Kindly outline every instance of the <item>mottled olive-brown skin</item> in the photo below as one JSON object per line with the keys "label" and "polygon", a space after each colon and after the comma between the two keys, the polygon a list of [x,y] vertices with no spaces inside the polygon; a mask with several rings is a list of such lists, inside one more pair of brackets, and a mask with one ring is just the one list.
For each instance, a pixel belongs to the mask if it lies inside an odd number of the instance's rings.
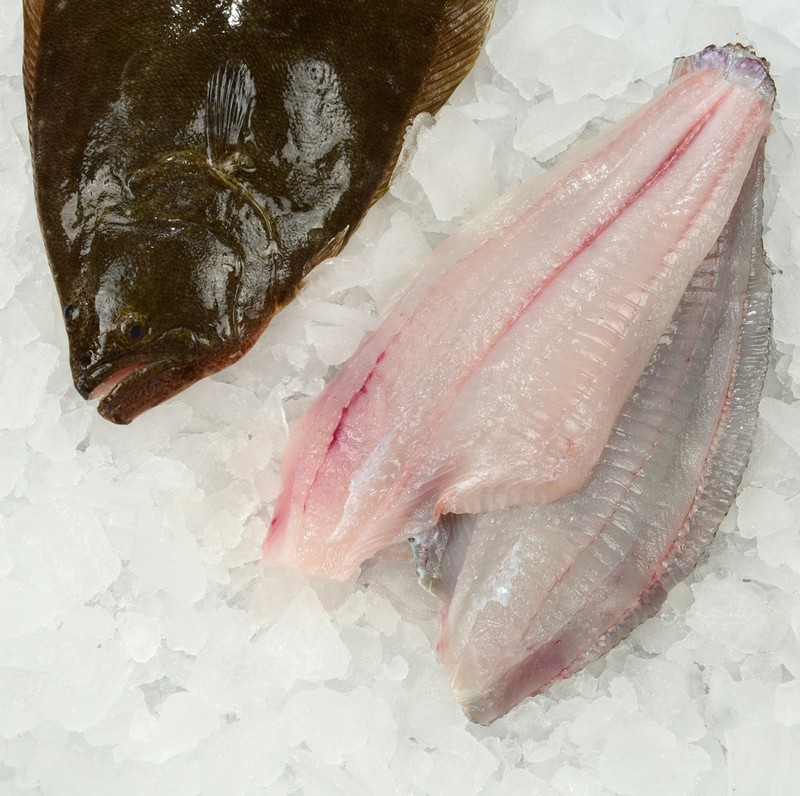
{"label": "mottled olive-brown skin", "polygon": [[[84,397],[121,368],[138,365],[100,404],[101,415],[122,424],[197,380],[235,361],[252,346],[276,310],[292,298],[303,276],[325,255],[335,253],[385,186],[409,120],[416,112],[439,108],[472,62],[491,14],[492,2],[439,0],[97,0],[26,0],[26,84],[37,200],[48,255],[65,316],[75,386]],[[223,123],[230,98],[248,89],[246,122],[232,138]],[[209,91],[215,80],[224,89]]]}

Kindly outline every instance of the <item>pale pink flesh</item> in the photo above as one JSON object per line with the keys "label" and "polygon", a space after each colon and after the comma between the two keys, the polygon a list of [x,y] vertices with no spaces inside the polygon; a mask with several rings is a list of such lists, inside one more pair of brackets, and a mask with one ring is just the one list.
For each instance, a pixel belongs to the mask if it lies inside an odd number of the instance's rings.
{"label": "pale pink flesh", "polygon": [[489,722],[527,697],[603,654],[659,607],[668,589],[689,573],[708,544],[732,500],[748,456],[769,350],[769,275],[761,247],[760,200],[764,161],[756,162],[722,238],[696,274],[676,314],[668,336],[660,344],[617,421],[608,444],[584,489],[546,506],[519,508],[455,520],[439,531],[452,540],[440,571],[442,608],[438,651],[459,699],[473,720]]}
{"label": "pale pink flesh", "polygon": [[612,424],[668,322],[691,275],[717,237],[731,209],[769,118],[769,104],[752,84],[732,82],[713,68],[688,74],[625,122],[569,155],[546,176],[506,198],[435,250],[414,284],[293,429],[282,467],[284,486],[265,545],[266,559],[312,573],[343,578],[377,550],[415,532],[408,522],[429,526],[441,511],[478,511],[557,498],[584,483],[608,438]]}

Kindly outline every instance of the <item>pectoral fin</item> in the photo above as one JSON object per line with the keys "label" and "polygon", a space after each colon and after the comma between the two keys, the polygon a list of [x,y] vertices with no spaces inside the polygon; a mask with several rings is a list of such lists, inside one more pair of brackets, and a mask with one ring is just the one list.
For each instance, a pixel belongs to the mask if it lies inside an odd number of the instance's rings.
{"label": "pectoral fin", "polygon": [[250,121],[256,97],[255,83],[252,74],[245,63],[228,61],[217,69],[208,83],[206,116],[207,157],[213,167],[228,173],[238,170],[253,171],[253,160],[248,151],[250,143]]}

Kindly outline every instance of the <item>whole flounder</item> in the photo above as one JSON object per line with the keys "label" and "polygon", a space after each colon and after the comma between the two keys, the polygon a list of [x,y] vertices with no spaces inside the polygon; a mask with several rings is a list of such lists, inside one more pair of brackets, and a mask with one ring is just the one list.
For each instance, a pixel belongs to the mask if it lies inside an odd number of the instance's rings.
{"label": "whole flounder", "polygon": [[71,366],[76,387],[83,397],[101,397],[99,412],[113,422],[125,423],[201,378],[238,360],[254,343],[276,311],[293,297],[302,278],[319,261],[338,252],[371,204],[386,190],[408,123],[416,113],[437,111],[475,61],[495,5],[492,0],[155,0],[25,0],[25,83],[38,207],[46,245],[69,336]]}

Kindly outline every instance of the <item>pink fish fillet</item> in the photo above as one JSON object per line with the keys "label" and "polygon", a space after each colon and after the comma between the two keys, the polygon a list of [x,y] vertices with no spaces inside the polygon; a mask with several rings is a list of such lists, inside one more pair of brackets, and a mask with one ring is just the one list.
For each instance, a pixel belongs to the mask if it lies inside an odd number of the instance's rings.
{"label": "pink fish fillet", "polygon": [[434,524],[441,513],[480,512],[554,500],[583,485],[606,444],[614,422],[656,346],[695,270],[719,235],[734,204],[769,119],[773,91],[763,66],[742,49],[710,48],[683,62],[675,81],[649,103],[604,134],[569,152],[550,172],[505,197],[438,247],[424,264],[416,280],[293,428],[282,465],[283,487],[264,546],[266,561],[333,578],[346,578],[373,553]]}
{"label": "pink fish fillet", "polygon": [[770,305],[769,276],[761,244],[761,193],[764,158],[757,159],[720,241],[694,275],[669,328],[616,421],[608,443],[584,488],[548,505],[515,508],[474,516],[449,516],[415,542],[422,580],[442,598],[438,651],[459,700],[471,719],[487,724],[522,700],[598,658],[660,607],[669,589],[692,571],[731,504],[749,454],[769,352]]}

